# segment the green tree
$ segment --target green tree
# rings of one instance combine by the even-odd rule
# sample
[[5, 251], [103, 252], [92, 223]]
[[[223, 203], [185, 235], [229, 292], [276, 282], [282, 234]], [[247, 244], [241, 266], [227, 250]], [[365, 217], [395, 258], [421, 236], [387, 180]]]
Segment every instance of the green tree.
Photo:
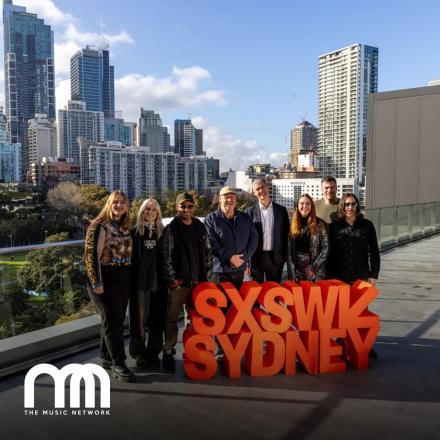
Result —
[[83, 215], [85, 220], [89, 222], [96, 217], [104, 205], [109, 193], [107, 189], [100, 185], [94, 184], [88, 184], [86, 185], [82, 185], [80, 189], [82, 195], [82, 199], [81, 204]]
[[136, 198], [138, 199], [134, 199], [130, 204], [130, 213], [133, 227], [136, 222], [137, 216], [141, 205], [145, 199], [143, 198]]
[[70, 246], [68, 247], [56, 246], [56, 247], [34, 251], [30, 252], [27, 257], [27, 265], [20, 270], [17, 277], [19, 285], [23, 288], [29, 290], [34, 290], [40, 292], [48, 292], [48, 299], [43, 303], [35, 307], [40, 307], [45, 316], [46, 325], [53, 325], [60, 316], [75, 313], [85, 304], [89, 302], [89, 300], [85, 286], [85, 271], [82, 263], [83, 255], [83, 248]]

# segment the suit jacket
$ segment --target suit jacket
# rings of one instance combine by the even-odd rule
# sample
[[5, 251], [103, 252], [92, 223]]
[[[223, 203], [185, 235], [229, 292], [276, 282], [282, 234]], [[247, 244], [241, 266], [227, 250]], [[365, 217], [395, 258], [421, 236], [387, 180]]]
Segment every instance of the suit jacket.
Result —
[[[274, 220], [274, 244], [273, 248], [274, 254], [274, 261], [278, 266], [283, 266], [287, 259], [287, 251], [288, 237], [290, 226], [290, 222], [286, 208], [272, 201]], [[251, 267], [255, 267], [259, 268], [262, 262], [263, 242], [263, 233], [259, 201], [246, 210], [247, 213], [251, 218], [256, 228], [258, 235], [258, 245], [256, 250], [251, 259]]]

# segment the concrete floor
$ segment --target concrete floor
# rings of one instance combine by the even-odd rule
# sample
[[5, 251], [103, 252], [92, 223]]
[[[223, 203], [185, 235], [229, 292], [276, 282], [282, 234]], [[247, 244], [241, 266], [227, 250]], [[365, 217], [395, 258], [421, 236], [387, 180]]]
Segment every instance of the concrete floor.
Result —
[[[195, 382], [186, 379], [179, 360], [176, 375], [167, 375], [159, 371], [139, 374], [137, 383], [127, 384], [111, 381], [111, 416], [25, 416], [23, 410], [23, 374], [0, 379], [0, 439], [6, 439], [119, 439], [169, 439], [174, 438], [213, 439], [354, 439], [440, 439], [440, 235], [429, 238], [382, 253], [382, 268], [378, 285], [381, 294], [370, 308], [381, 316], [381, 330], [375, 346], [380, 357], [370, 363], [370, 370], [312, 376], [299, 372], [294, 376], [279, 375], [267, 378], [251, 378], [244, 373], [240, 379], [230, 379], [220, 375], [209, 381]], [[53, 408], [53, 384], [46, 376], [36, 381], [37, 408]], [[97, 350], [92, 350], [56, 363], [58, 367], [74, 362], [84, 363], [97, 361]]]

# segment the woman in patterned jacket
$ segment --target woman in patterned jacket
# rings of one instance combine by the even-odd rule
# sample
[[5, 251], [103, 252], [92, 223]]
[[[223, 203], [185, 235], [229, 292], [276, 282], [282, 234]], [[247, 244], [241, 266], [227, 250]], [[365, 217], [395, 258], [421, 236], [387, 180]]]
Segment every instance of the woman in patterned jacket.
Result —
[[329, 248], [328, 243], [328, 236], [324, 221], [316, 217], [316, 213], [314, 203], [311, 197], [307, 194], [302, 194], [299, 199], [297, 206], [294, 211], [288, 241], [288, 258], [287, 262], [288, 278], [297, 282], [306, 280], [316, 282], [325, 278], [325, 262], [327, 258]]
[[89, 295], [96, 306], [102, 318], [101, 327], [101, 348], [100, 352], [102, 365], [105, 369], [110, 369], [113, 376], [120, 381], [129, 382], [134, 379], [134, 374], [127, 367], [125, 363], [124, 334], [124, 323], [129, 297], [129, 290], [130, 268], [132, 249], [132, 241], [130, 233], [131, 224], [130, 220], [128, 199], [122, 191], [114, 191], [109, 196], [102, 210], [92, 222], [87, 230], [85, 250], [85, 263], [88, 280], [87, 287]]

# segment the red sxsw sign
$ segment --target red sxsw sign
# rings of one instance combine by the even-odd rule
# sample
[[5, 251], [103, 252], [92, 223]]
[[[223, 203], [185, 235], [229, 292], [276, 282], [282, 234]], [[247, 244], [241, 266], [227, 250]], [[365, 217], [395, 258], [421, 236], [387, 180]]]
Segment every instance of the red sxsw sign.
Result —
[[[379, 293], [377, 289], [369, 283], [358, 281], [351, 286], [337, 280], [325, 280], [317, 283], [302, 282], [298, 285], [291, 281], [286, 281], [282, 285], [272, 282], [259, 284], [254, 281], [245, 282], [238, 292], [231, 283], [221, 283], [221, 288], [210, 282], [201, 283], [193, 291], [194, 309], [191, 314], [192, 325], [185, 329], [183, 336], [184, 350], [184, 371], [190, 379], [209, 379], [216, 374], [218, 365], [214, 354], [217, 346], [216, 337], [224, 352], [226, 373], [230, 377], [241, 377], [241, 361], [244, 355], [246, 371], [252, 376], [272, 376], [283, 370], [286, 375], [295, 375], [297, 358], [309, 374], [345, 371], [347, 363], [356, 369], [368, 370], [368, 355], [377, 336], [380, 324], [379, 316], [369, 311], [368, 306]], [[227, 306], [228, 300], [231, 305], [225, 316], [222, 308]], [[345, 348], [337, 343], [335, 339], [343, 339]], [[262, 350], [265, 342], [266, 350]]]

